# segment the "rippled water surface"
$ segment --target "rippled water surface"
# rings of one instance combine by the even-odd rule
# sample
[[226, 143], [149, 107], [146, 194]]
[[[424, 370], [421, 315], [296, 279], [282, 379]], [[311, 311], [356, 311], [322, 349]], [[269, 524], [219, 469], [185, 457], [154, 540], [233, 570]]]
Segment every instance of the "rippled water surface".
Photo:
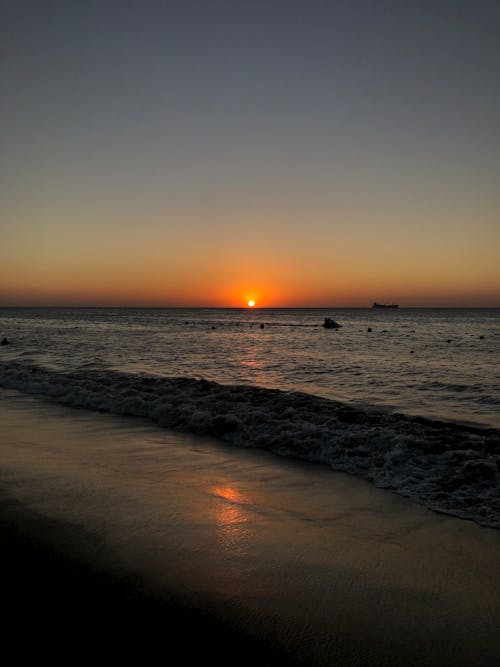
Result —
[[[166, 377], [199, 377], [225, 384], [251, 384], [272, 388], [303, 391], [320, 396], [432, 417], [500, 426], [500, 309], [403, 309], [393, 310], [347, 309], [330, 310], [318, 309], [277, 310], [257, 309], [30, 309], [0, 308], [0, 337], [7, 336], [12, 345], [0, 348], [0, 359], [60, 370], [115, 370]], [[343, 325], [339, 330], [327, 330], [320, 326], [327, 315]]]

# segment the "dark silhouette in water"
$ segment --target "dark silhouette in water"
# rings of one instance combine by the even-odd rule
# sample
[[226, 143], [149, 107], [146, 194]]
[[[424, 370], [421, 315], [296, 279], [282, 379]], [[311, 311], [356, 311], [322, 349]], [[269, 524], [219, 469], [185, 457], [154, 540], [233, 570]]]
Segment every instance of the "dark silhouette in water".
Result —
[[0, 343], [0, 345], [5, 346], [10, 344], [10, 342], [5, 336]]
[[324, 322], [322, 326], [327, 329], [336, 329], [341, 327], [341, 325], [336, 322], [332, 319], [328, 317], [325, 317]]
[[398, 308], [398, 304], [380, 304], [376, 302], [374, 302], [372, 306], [372, 308], [394, 308], [392, 309]]

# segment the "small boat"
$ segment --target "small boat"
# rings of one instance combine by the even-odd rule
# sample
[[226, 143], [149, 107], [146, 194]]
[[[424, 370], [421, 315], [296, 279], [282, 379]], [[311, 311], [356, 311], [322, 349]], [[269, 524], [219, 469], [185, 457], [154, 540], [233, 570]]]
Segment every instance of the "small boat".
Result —
[[326, 329], [336, 329], [341, 327], [341, 325], [336, 322], [332, 319], [328, 317], [326, 317], [322, 326]]
[[398, 308], [398, 304], [380, 304], [376, 302], [374, 302], [372, 308], [390, 308], [394, 309]]

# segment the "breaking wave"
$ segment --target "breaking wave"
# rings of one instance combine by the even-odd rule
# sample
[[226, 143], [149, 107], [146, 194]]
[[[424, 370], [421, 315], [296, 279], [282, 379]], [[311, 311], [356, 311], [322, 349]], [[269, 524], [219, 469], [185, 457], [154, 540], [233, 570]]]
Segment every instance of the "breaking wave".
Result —
[[434, 510], [473, 520], [482, 525], [500, 528], [500, 431], [356, 408], [339, 402], [303, 393], [243, 385], [224, 385], [206, 380], [180, 377], [170, 378], [89, 369], [72, 372], [62, 372], [14, 362], [0, 362], [0, 386], [50, 397], [64, 404], [113, 413], [146, 417], [165, 427], [181, 431], [214, 436], [234, 445], [266, 449], [281, 455], [327, 464], [333, 468], [367, 479], [379, 487], [393, 490]]

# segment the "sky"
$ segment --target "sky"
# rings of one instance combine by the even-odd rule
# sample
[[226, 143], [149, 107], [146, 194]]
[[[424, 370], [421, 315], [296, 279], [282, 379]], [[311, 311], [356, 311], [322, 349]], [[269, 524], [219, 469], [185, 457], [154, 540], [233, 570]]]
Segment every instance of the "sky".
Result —
[[403, 306], [500, 306], [500, 4], [498, 0], [347, 1], [327, 0], [0, 0], [0, 305], [50, 305], [243, 306], [252, 298], [259, 307], [370, 306], [373, 301], [396, 302]]

